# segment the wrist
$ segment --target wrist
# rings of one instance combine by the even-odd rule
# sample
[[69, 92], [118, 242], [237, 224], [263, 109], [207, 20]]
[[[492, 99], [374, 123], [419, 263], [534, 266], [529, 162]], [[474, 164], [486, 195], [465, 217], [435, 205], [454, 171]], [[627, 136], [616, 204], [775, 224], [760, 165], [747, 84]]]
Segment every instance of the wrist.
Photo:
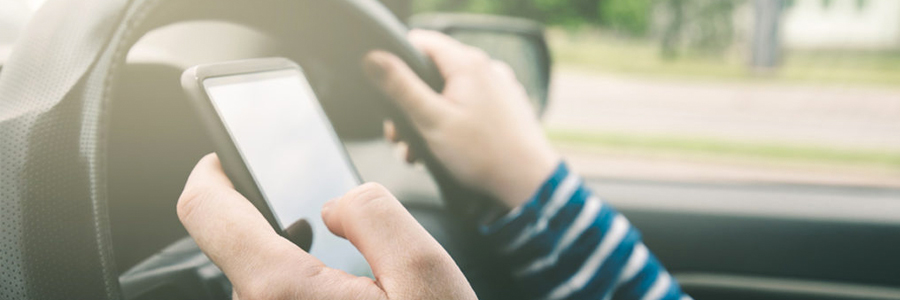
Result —
[[533, 195], [552, 174], [561, 161], [561, 157], [548, 147], [543, 149], [539, 148], [530, 148], [535, 150], [542, 149], [539, 151], [531, 151], [519, 157], [513, 161], [508, 161], [505, 168], [497, 171], [501, 173], [490, 176], [496, 179], [488, 183], [489, 187], [488, 192], [508, 208], [518, 207], [530, 199]]

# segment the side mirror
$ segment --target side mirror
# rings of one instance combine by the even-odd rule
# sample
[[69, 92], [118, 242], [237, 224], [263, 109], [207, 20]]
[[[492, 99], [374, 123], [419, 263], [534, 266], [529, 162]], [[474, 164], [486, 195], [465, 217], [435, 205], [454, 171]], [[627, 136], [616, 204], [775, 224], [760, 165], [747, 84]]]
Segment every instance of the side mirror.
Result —
[[449, 35], [467, 44], [484, 50], [493, 58], [504, 62], [510, 65], [516, 74], [517, 78], [525, 88], [536, 112], [540, 116], [547, 106], [552, 62], [544, 33], [544, 27], [539, 23], [523, 19], [502, 16], [446, 13], [415, 15], [409, 21], [409, 27], [439, 31]]

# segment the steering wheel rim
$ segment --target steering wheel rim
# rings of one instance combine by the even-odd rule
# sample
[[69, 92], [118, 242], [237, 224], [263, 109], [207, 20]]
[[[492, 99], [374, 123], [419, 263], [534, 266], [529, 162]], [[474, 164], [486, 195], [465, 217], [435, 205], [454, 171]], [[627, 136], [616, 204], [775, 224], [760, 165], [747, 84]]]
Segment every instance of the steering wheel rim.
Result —
[[373, 43], [369, 47], [389, 50], [404, 59], [421, 77], [439, 91], [442, 85], [442, 78], [430, 61], [405, 41], [405, 27], [375, 0], [307, 1], [278, 1], [274, 0], [231, 2], [227, 6], [212, 0], [184, 1], [166, 0], [98, 1], [61, 0], [48, 2], [35, 16], [4, 68], [0, 81], [0, 130], [2, 134], [2, 168], [0, 224], [0, 255], [4, 266], [0, 273], [0, 299], [120, 299], [121, 295], [112, 251], [107, 207], [106, 140], [108, 129], [108, 106], [112, 104], [111, 92], [129, 49], [147, 31], [177, 22], [204, 19], [215, 19], [247, 25], [264, 30], [283, 30], [272, 26], [285, 20], [249, 19], [247, 11], [271, 11], [308, 8], [352, 14], [369, 27], [358, 27], [379, 35], [383, 44]]

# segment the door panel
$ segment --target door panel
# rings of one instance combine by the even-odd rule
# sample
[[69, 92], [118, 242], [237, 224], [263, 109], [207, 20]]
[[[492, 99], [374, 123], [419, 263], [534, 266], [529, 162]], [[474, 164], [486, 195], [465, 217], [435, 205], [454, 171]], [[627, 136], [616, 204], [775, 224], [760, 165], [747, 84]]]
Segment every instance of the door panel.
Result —
[[[896, 271], [900, 266], [900, 220], [891, 216], [900, 216], [900, 191], [890, 189], [775, 185], [694, 184], [596, 179], [589, 182], [596, 192], [623, 212], [643, 234], [647, 245], [698, 299], [891, 299], [900, 299], [900, 280]], [[854, 288], [827, 289], [836, 284], [848, 284]], [[837, 291], [857, 291], [842, 294]], [[784, 287], [803, 287], [798, 289]]]

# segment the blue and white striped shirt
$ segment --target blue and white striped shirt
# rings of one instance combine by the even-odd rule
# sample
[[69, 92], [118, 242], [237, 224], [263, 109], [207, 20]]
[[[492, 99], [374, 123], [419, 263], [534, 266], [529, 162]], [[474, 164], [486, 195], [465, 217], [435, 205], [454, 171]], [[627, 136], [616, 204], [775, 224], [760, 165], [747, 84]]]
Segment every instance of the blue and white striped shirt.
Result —
[[516, 282], [527, 294], [539, 299], [625, 299], [646, 300], [669, 299], [683, 300], [692, 298], [683, 293], [679, 285], [641, 241], [641, 235], [626, 218], [594, 195], [579, 176], [569, 171], [565, 163], [561, 163], [552, 175], [540, 188], [532, 199], [491, 224], [480, 229], [511, 268], [512, 275]]

